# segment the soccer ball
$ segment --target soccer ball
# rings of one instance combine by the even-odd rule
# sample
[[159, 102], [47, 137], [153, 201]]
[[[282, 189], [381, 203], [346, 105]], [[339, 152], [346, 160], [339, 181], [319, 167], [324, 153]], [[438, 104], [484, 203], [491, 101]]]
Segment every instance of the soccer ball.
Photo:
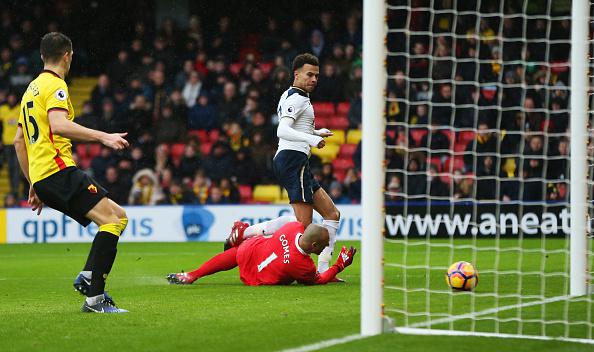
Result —
[[477, 286], [478, 282], [478, 272], [475, 267], [470, 262], [460, 261], [453, 264], [449, 267], [445, 277], [447, 284], [450, 288], [454, 290], [465, 291], [471, 291]]

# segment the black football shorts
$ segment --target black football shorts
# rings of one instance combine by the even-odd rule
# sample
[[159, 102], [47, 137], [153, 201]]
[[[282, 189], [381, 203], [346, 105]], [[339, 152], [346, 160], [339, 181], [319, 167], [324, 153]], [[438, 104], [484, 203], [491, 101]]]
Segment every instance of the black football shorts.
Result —
[[40, 200], [48, 206], [61, 212], [67, 215], [85, 227], [92, 221], [85, 216], [101, 199], [107, 196], [108, 192], [91, 177], [76, 167], [72, 166], [59, 171], [37, 182], [33, 185], [34, 189]]
[[308, 156], [302, 152], [291, 150], [281, 150], [275, 157], [273, 161], [273, 171], [279, 182], [287, 191], [291, 203], [296, 203], [301, 202], [313, 204], [313, 195], [320, 187], [319, 183], [315, 179], [310, 169]]

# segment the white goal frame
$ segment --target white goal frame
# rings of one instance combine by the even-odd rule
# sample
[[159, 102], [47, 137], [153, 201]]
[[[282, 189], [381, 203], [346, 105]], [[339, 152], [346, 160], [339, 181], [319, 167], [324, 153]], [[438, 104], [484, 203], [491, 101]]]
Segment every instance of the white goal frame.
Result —
[[[363, 116], [362, 183], [363, 233], [361, 244], [361, 336], [379, 335], [383, 330], [383, 238], [385, 219], [383, 203], [384, 193], [384, 181], [385, 98], [386, 74], [385, 62], [386, 56], [386, 4], [384, 0], [363, 0], [363, 75], [362, 112]], [[588, 115], [593, 112], [588, 110], [589, 70], [588, 47], [590, 42], [588, 33], [590, 6], [589, 0], [572, 0], [571, 57], [571, 112], [570, 123], [571, 181], [570, 198], [571, 220], [570, 255], [570, 285], [569, 296], [582, 296], [588, 294], [587, 251], [587, 233], [586, 222], [588, 206], [587, 199], [587, 167]], [[443, 330], [444, 334], [456, 334], [452, 331]]]

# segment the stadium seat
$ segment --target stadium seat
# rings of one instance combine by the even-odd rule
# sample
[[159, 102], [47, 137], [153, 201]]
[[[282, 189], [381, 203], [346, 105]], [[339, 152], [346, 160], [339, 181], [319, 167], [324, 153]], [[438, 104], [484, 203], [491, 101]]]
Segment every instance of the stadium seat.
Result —
[[202, 156], [206, 156], [210, 154], [212, 147], [213, 143], [209, 143], [205, 142], [206, 143], [201, 143], [200, 148], [200, 152]]
[[92, 158], [88, 157], [84, 158], [80, 158], [78, 164], [79, 168], [83, 169], [84, 170], [90, 168], [91, 162], [92, 162]]
[[170, 149], [171, 157], [176, 162], [180, 160], [184, 152], [185, 147], [185, 143], [176, 143], [171, 145]]
[[340, 182], [343, 182], [346, 175], [346, 171], [342, 170], [334, 170], [333, 176]]
[[233, 63], [229, 65], [229, 70], [232, 75], [237, 76], [238, 76], [242, 68], [243, 64], [241, 63]]
[[320, 149], [316, 148], [315, 147], [311, 149], [312, 154], [317, 155], [321, 159], [323, 163], [330, 162], [335, 159], [338, 154], [340, 147], [337, 145], [331, 144], [327, 144], [324, 148]]
[[336, 113], [340, 116], [347, 116], [350, 109], [350, 102], [342, 102], [337, 105]]
[[358, 145], [354, 144], [342, 144], [340, 148], [339, 154], [339, 158], [352, 158], [352, 157], [356, 151]]
[[424, 128], [411, 128], [410, 131], [410, 135], [414, 143], [414, 146], [419, 146], [424, 136], [428, 134], [428, 130]]
[[75, 149], [77, 154], [81, 160], [87, 157], [88, 155], [87, 144], [83, 143], [78, 143], [80, 144], [77, 144]]
[[273, 67], [273, 63], [271, 62], [262, 62], [258, 64], [260, 65], [259, 66], [262, 71], [264, 75], [268, 77]]
[[362, 131], [357, 129], [350, 129], [352, 130], [348, 130], [346, 142], [348, 144], [358, 144], [362, 137]]
[[450, 173], [457, 170], [463, 170], [465, 166], [463, 157], [451, 157], [447, 159], [446, 160], [443, 165], [442, 171], [446, 173]]
[[208, 141], [211, 143], [215, 143], [219, 138], [220, 134], [220, 130], [216, 129], [214, 129], [208, 132]]
[[467, 131], [461, 131], [457, 133], [457, 141], [466, 145], [469, 142], [473, 140], [474, 140], [476, 135], [474, 131], [470, 131], [466, 130]]
[[329, 137], [326, 137], [325, 140], [327, 144], [335, 144], [340, 145], [344, 144], [345, 140], [345, 132], [342, 130], [333, 130], [333, 135]]
[[254, 201], [261, 202], [274, 202], [281, 199], [281, 191], [279, 185], [256, 185], [253, 190], [252, 196]]
[[332, 161], [332, 163], [333, 167], [335, 171], [342, 171], [346, 172], [346, 170], [353, 168], [355, 166], [353, 161], [352, 158], [338, 158]]
[[329, 129], [334, 130], [346, 130], [350, 127], [350, 123], [348, 119], [349, 118], [338, 116], [337, 115], [332, 117], [328, 120], [328, 123]]
[[238, 188], [240, 195], [240, 202], [243, 203], [248, 203], [252, 201], [252, 187], [249, 185], [239, 185]]
[[323, 128], [328, 128], [328, 123], [329, 119], [324, 116], [316, 116], [315, 119], [315, 127], [316, 129]]
[[273, 202], [276, 204], [289, 204], [290, 202], [289, 195], [288, 197], [288, 192], [283, 188], [281, 188], [281, 197], [275, 201]]
[[465, 151], [468, 144], [468, 142], [463, 143], [459, 142], [456, 142], [454, 145], [454, 152], [458, 154], [461, 153], [463, 153]]
[[449, 141], [449, 147], [450, 149], [453, 148], [455, 139], [455, 133], [452, 129], [446, 128], [448, 129], [440, 129], [441, 132], [448, 137]]
[[437, 168], [437, 172], [441, 172], [442, 171], [442, 167], [441, 158], [437, 157], [432, 157], [427, 160], [427, 163], [433, 165]]
[[315, 102], [312, 104], [315, 112], [316, 118], [319, 116], [327, 116], [325, 117], [331, 116], [335, 114], [335, 108], [333, 103], [329, 102]]
[[188, 135], [192, 136], [196, 136], [200, 141], [201, 143], [209, 141], [208, 140], [208, 131], [204, 130], [189, 130], [188, 133]]

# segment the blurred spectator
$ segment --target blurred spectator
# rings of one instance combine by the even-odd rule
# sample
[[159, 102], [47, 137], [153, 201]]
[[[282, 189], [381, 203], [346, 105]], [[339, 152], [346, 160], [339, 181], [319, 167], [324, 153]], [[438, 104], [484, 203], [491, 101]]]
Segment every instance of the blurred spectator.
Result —
[[322, 67], [321, 73], [319, 78], [319, 82], [314, 95], [315, 100], [322, 101], [328, 101], [336, 103], [340, 101], [344, 100], [343, 93], [342, 83], [336, 73], [335, 67], [331, 64], [324, 64]]
[[237, 94], [237, 89], [235, 83], [231, 82], [227, 82], [223, 88], [223, 93], [221, 101], [219, 101], [218, 118], [222, 123], [226, 123], [231, 121], [235, 121], [238, 117], [241, 109], [241, 103], [239, 98]]
[[209, 195], [207, 199], [206, 204], [213, 205], [228, 204], [228, 200], [224, 197], [223, 192], [220, 187], [219, 187], [215, 185], [210, 188]]
[[551, 151], [547, 163], [547, 179], [552, 180], [569, 180], [569, 140], [565, 137], [559, 138], [559, 140], [555, 149]]
[[202, 89], [202, 82], [200, 79], [199, 73], [195, 71], [191, 71], [189, 74], [189, 77], [183, 86], [182, 95], [188, 107], [191, 108], [195, 105], [200, 94]]
[[343, 194], [343, 187], [340, 182], [336, 181], [334, 181], [330, 184], [329, 189], [329, 195], [335, 204], [349, 204], [352, 202], [351, 201], [348, 197]]
[[524, 178], [523, 189], [523, 195], [522, 199], [526, 201], [535, 201], [543, 199], [543, 185], [542, 178], [544, 177], [543, 170], [543, 161], [544, 157], [543, 152], [543, 137], [536, 135], [531, 137], [526, 145], [524, 152], [526, 156], [523, 164], [522, 177]]
[[481, 200], [486, 199], [493, 200], [497, 199], [496, 193], [497, 189], [496, 178], [496, 174], [494, 158], [491, 156], [487, 156], [482, 159], [482, 164], [478, 165], [478, 168], [476, 173], [477, 177], [477, 190], [476, 195], [477, 199]]
[[211, 130], [216, 127], [217, 123], [217, 114], [216, 110], [214, 106], [210, 104], [210, 99], [206, 92], [202, 92], [198, 99], [198, 103], [193, 106], [189, 111], [188, 116], [188, 129], [198, 129]]
[[107, 74], [101, 74], [98, 79], [97, 84], [93, 90], [91, 94], [91, 102], [93, 106], [93, 110], [96, 114], [101, 111], [103, 102], [107, 99], [111, 99], [113, 97], [113, 93], [111, 87], [110, 80]]
[[197, 171], [194, 177], [192, 184], [192, 190], [196, 198], [200, 204], [205, 204], [209, 196], [209, 190], [211, 185], [211, 181], [207, 177], [202, 169]]
[[19, 57], [15, 62], [16, 70], [10, 74], [9, 81], [10, 85], [15, 93], [20, 97], [25, 91], [30, 82], [35, 77], [30, 73], [27, 59], [23, 57]]
[[111, 149], [105, 146], [101, 146], [100, 154], [96, 156], [91, 160], [90, 167], [92, 171], [94, 179], [95, 177], [99, 183], [103, 184], [106, 178], [105, 174], [108, 167], [115, 164], [115, 160], [112, 155]]
[[405, 184], [405, 191], [408, 195], [412, 196], [426, 194], [427, 190], [427, 180], [426, 176], [421, 174], [421, 169], [420, 164], [418, 160], [413, 158], [409, 160], [407, 168], [408, 172], [404, 180]]
[[431, 197], [446, 197], [450, 194], [448, 185], [443, 182], [438, 175], [438, 171], [436, 166], [431, 163], [428, 167], [427, 183], [429, 184], [429, 193]]
[[17, 198], [14, 193], [7, 193], [4, 197], [4, 208], [18, 208], [19, 206]]
[[163, 194], [157, 178], [154, 172], [148, 168], [137, 171], [132, 180], [133, 184], [128, 200], [128, 204], [133, 205], [155, 205], [163, 198]]
[[133, 71], [133, 68], [129, 60], [129, 53], [124, 49], [119, 49], [116, 60], [109, 65], [107, 71], [109, 77], [111, 77], [114, 86], [118, 88], [122, 88], [126, 86], [126, 81]]
[[164, 192], [164, 196], [160, 203], [161, 204], [179, 205], [188, 204], [196, 204], [197, 200], [194, 194], [189, 190], [184, 187], [184, 184], [178, 179], [173, 179], [170, 184], [168, 188]]
[[351, 100], [349, 109], [348, 113], [349, 123], [349, 127], [352, 129], [362, 129], [362, 104], [361, 93], [355, 98]]
[[218, 142], [213, 145], [211, 153], [204, 161], [204, 169], [210, 179], [216, 182], [225, 177], [235, 174], [234, 165], [235, 158], [229, 146], [222, 142]]
[[5, 163], [8, 169], [9, 177], [10, 192], [16, 194], [20, 194], [20, 189], [21, 177], [20, 168], [13, 142], [16, 134], [18, 121], [20, 112], [20, 106], [19, 101], [15, 93], [12, 92], [7, 95], [6, 103], [0, 106], [0, 120], [2, 124], [2, 151], [3, 155], [2, 162], [0, 165]]
[[179, 117], [173, 115], [173, 110], [172, 105], [168, 104], [163, 107], [161, 116], [155, 124], [155, 136], [157, 144], [166, 143], [172, 143], [178, 141], [180, 137], [186, 135], [186, 130], [184, 121]]
[[128, 200], [129, 186], [123, 182], [120, 177], [118, 169], [114, 166], [108, 166], [105, 171], [105, 177], [103, 181], [98, 181], [105, 187], [109, 194], [109, 198], [113, 200], [119, 204], [127, 204]]
[[220, 181], [219, 187], [226, 202], [227, 203], [234, 204], [239, 203], [240, 199], [240, 195], [239, 191], [235, 185], [231, 182], [229, 178], [222, 178]]
[[178, 170], [179, 177], [183, 179], [190, 178], [200, 169], [202, 162], [198, 153], [195, 148], [193, 144], [187, 144], [184, 149], [184, 153], [180, 161]]

